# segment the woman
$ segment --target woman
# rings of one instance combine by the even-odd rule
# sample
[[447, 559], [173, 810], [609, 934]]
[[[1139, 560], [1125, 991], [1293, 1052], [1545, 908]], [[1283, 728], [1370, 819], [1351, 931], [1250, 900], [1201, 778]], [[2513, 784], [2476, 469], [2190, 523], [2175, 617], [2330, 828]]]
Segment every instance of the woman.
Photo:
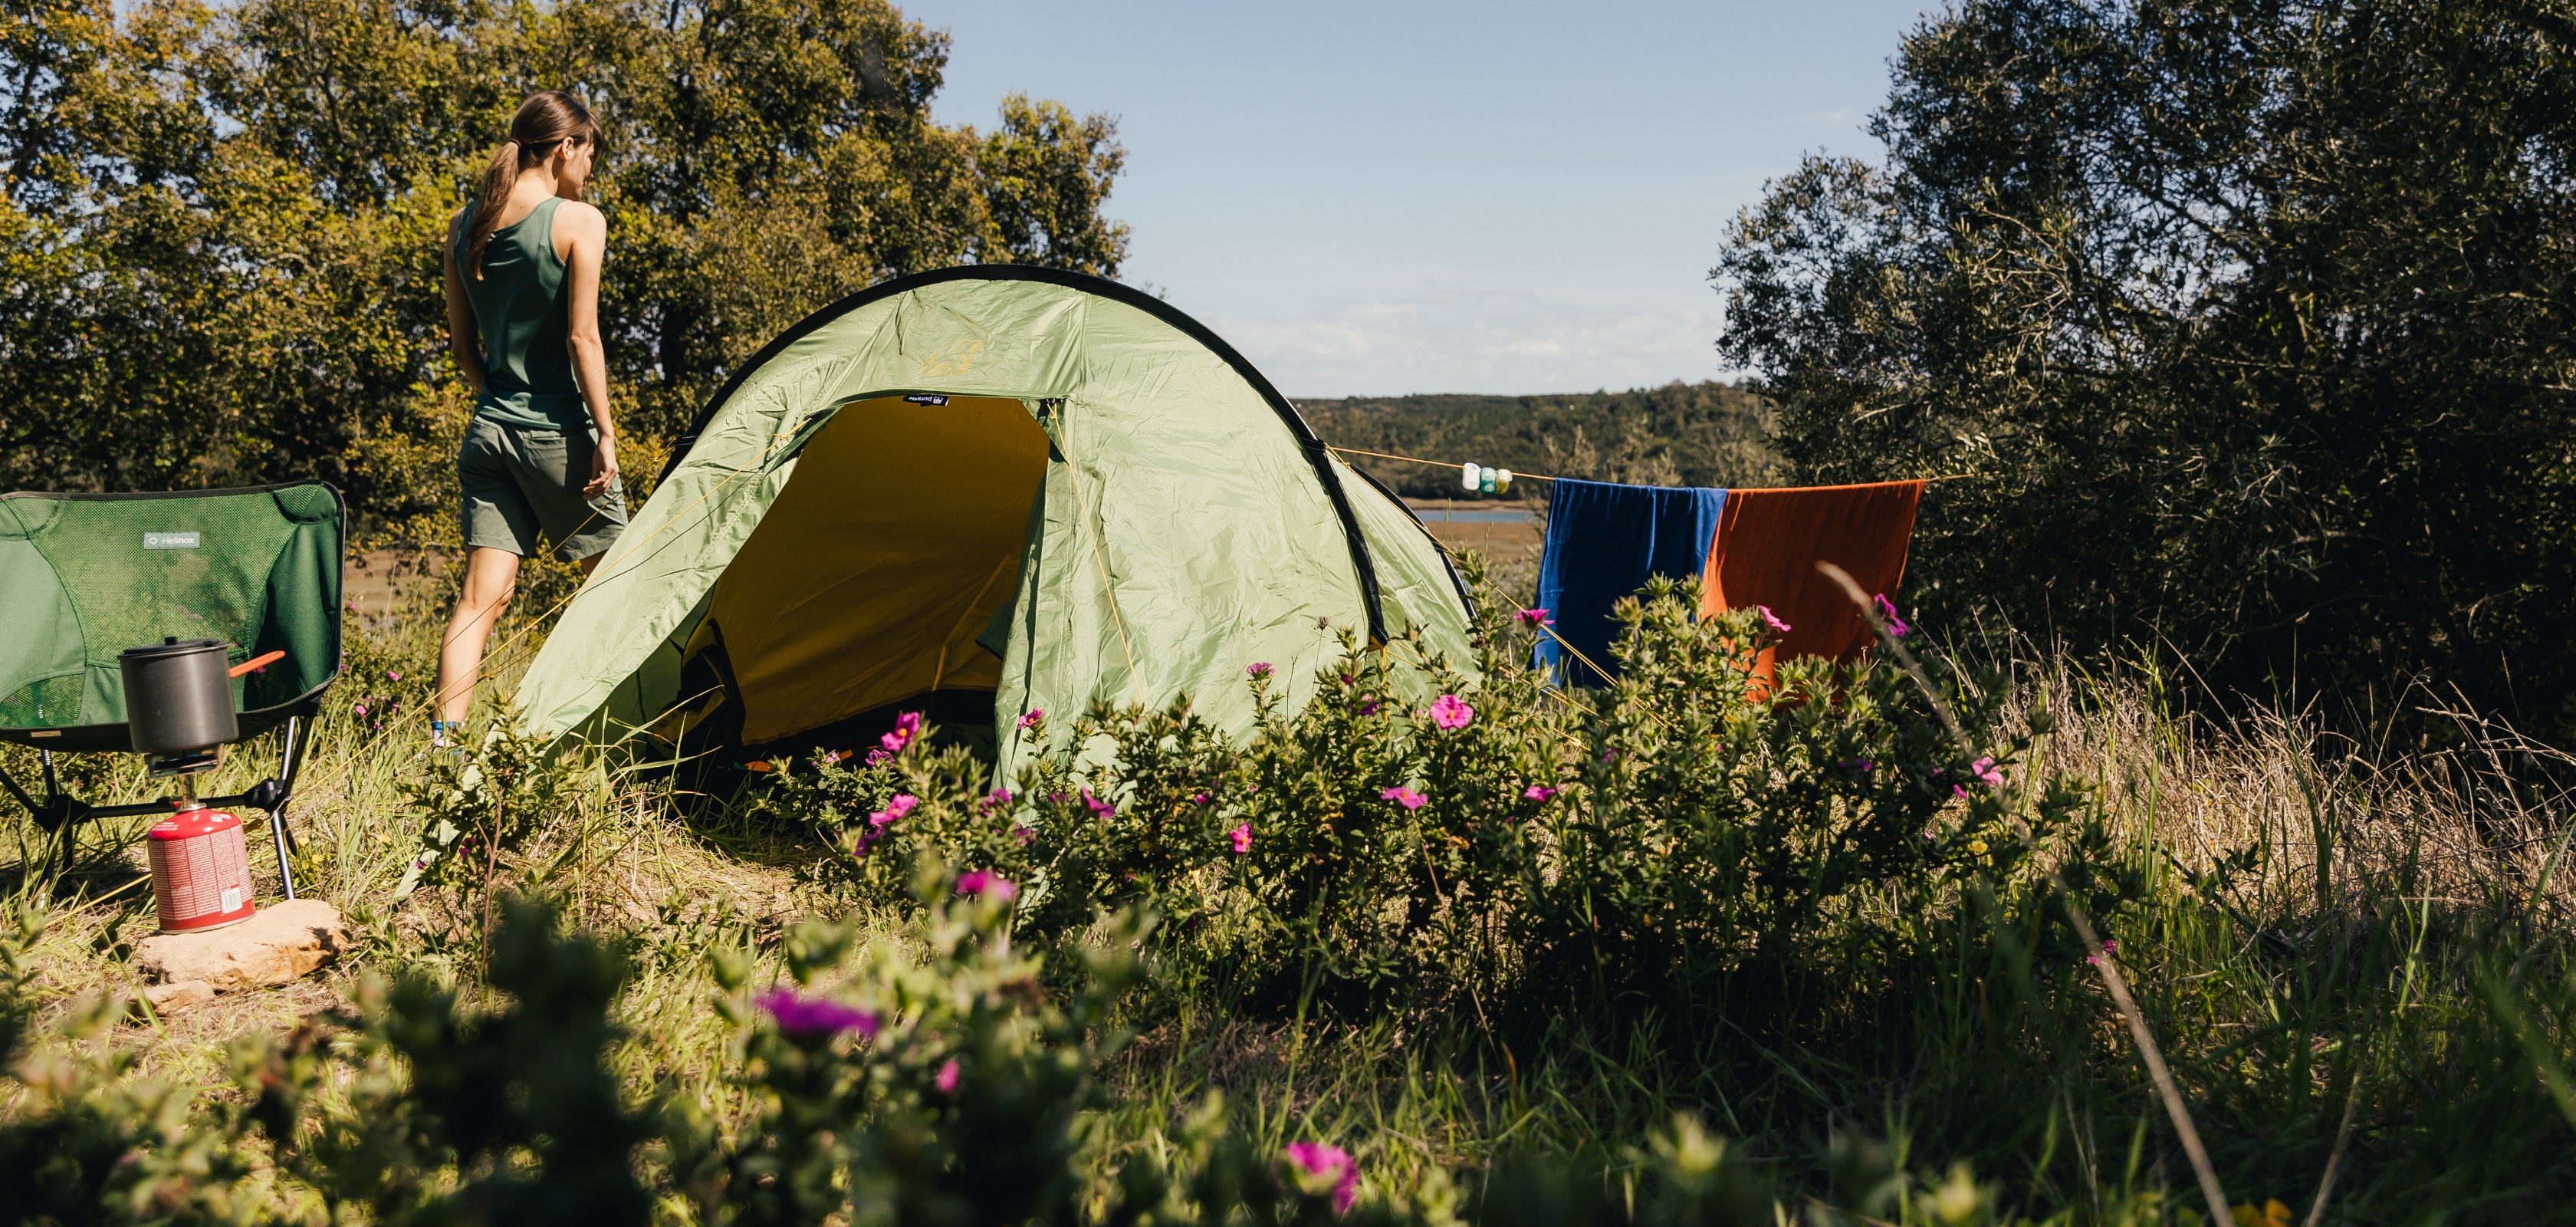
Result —
[[600, 129], [581, 102], [557, 90], [527, 97], [487, 168], [476, 199], [455, 216], [445, 248], [444, 277], [451, 349], [456, 365], [476, 394], [475, 412], [458, 455], [466, 577], [440, 653], [434, 744], [446, 745], [469, 709], [488, 635], [513, 591], [520, 560], [551, 542], [559, 559], [578, 560], [586, 577], [626, 523], [596, 304], [607, 227], [601, 211], [580, 199], [600, 143]]

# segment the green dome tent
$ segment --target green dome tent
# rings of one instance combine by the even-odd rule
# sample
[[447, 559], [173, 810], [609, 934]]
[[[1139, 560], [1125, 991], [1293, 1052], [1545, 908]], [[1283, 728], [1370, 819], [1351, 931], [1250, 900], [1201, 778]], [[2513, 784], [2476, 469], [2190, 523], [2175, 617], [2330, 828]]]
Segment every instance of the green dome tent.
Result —
[[1096, 700], [1161, 706], [1185, 692], [1210, 722], [1239, 734], [1254, 720], [1244, 670], [1270, 661], [1291, 706], [1309, 698], [1315, 664], [1337, 653], [1336, 626], [1384, 643], [1418, 627], [1432, 651], [1467, 660], [1466, 594], [1437, 544], [1399, 500], [1329, 452], [1288, 402], [1228, 344], [1168, 304], [1097, 277], [1016, 266], [975, 266], [896, 278], [806, 318], [743, 365], [678, 445], [675, 463], [565, 612], [518, 688], [518, 705], [539, 732], [612, 743], [643, 731], [692, 751], [849, 745], [901, 709], [929, 708], [940, 722], [996, 725], [1006, 771], [1037, 748], [1016, 724], [1031, 709], [1070, 718]]

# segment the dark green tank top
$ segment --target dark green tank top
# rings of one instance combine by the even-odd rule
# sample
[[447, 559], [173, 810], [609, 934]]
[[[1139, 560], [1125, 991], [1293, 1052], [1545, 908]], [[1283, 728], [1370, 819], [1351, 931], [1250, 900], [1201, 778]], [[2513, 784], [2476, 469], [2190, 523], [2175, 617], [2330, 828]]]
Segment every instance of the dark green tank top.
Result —
[[516, 223], [495, 228], [486, 242], [481, 279], [474, 276], [465, 250], [474, 217], [470, 204], [453, 229], [450, 242], [459, 276], [475, 317], [485, 375], [474, 415], [512, 425], [570, 431], [586, 430], [591, 422], [575, 378], [567, 345], [568, 323], [563, 291], [567, 272], [551, 241], [552, 221], [563, 198], [549, 197]]

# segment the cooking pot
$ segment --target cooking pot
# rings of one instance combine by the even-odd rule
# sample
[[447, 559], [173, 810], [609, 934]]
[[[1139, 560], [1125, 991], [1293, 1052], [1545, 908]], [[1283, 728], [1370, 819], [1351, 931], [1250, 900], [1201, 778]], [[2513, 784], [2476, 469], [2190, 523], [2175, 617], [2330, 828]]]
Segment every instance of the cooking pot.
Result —
[[239, 739], [225, 644], [212, 639], [183, 641], [171, 636], [161, 644], [129, 648], [119, 655], [132, 748], [139, 755], [172, 755], [209, 750]]

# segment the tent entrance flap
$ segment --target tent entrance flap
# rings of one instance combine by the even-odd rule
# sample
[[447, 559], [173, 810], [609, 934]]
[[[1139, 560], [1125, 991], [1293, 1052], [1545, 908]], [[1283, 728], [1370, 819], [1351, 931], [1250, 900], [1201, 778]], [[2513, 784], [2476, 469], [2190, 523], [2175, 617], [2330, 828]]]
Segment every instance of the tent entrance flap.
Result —
[[743, 707], [743, 743], [763, 744], [936, 689], [997, 689], [1002, 662], [975, 642], [1000, 605], [1016, 596], [1031, 507], [1046, 474], [1049, 439], [1016, 398], [891, 396], [849, 403], [806, 445], [784, 489], [718, 580], [708, 616], [720, 628]]

